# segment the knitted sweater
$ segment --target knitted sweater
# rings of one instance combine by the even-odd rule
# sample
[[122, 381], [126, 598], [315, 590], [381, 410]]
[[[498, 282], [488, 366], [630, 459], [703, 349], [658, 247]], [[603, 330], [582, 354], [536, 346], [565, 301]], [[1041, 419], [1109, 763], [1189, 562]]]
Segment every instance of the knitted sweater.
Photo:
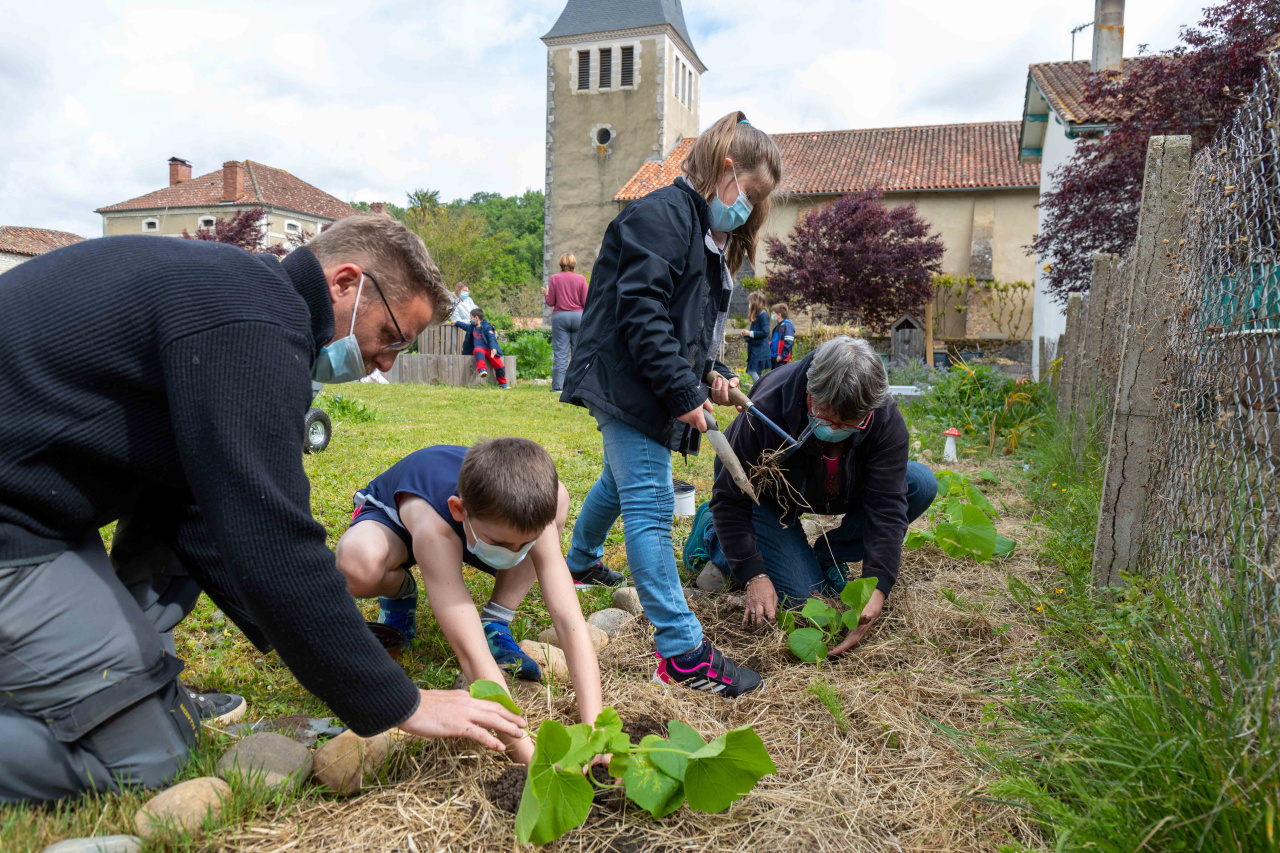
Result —
[[44, 562], [162, 494], [177, 507], [169, 540], [186, 570], [261, 649], [275, 648], [299, 681], [363, 736], [400, 724], [417, 708], [418, 690], [370, 635], [326, 544], [324, 529], [311, 517], [308, 481], [302, 465], [303, 419], [311, 397], [310, 366], [335, 329], [332, 306], [322, 268], [308, 249], [297, 249], [282, 262], [219, 243], [137, 236], [93, 239], [49, 253], [0, 275], [5, 331], [0, 341], [0, 567]]

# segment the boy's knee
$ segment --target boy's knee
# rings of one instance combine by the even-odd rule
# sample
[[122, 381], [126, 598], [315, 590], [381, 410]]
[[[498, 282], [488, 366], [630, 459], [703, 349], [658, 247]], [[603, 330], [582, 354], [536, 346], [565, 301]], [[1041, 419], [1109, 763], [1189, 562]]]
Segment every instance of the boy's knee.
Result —
[[558, 484], [558, 499], [556, 521], [556, 527], [562, 535], [566, 524], [571, 500], [566, 488], [562, 482]]
[[373, 596], [379, 583], [386, 572], [384, 556], [376, 553], [374, 548], [344, 534], [339, 541], [335, 551], [337, 567], [346, 579], [348, 588], [353, 596], [361, 598]]

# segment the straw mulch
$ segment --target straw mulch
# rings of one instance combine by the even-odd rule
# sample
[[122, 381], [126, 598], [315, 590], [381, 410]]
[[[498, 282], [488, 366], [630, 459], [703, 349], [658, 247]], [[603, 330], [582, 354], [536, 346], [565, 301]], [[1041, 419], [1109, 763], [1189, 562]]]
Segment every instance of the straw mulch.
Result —
[[[983, 777], [942, 726], [980, 735], [994, 682], [1031, 654], [1037, 633], [1005, 594], [1008, 574], [1029, 578], [1036, 572], [1031, 547], [1021, 547], [1010, 560], [992, 566], [954, 560], [934, 551], [905, 551], [900, 581], [870, 639], [844, 659], [814, 667], [789, 658], [781, 631], [753, 634], [741, 629], [741, 611], [724, 597], [695, 602], [694, 608], [713, 642], [736, 660], [757, 667], [766, 681], [760, 690], [734, 702], [653, 684], [652, 630], [642, 621], [600, 653], [605, 697], [626, 719], [682, 719], [709, 739], [732, 727], [752, 725], [763, 739], [779, 770], [724, 813], [711, 815], [682, 810], [658, 822], [630, 804], [596, 805], [584, 827], [567, 833], [553, 848], [568, 851], [627, 853], [674, 850], [815, 851], [993, 851], [1014, 840], [1035, 848], [1043, 845], [1021, 811], [982, 799]], [[509, 765], [502, 756], [482, 753], [465, 742], [435, 742], [399, 755], [391, 776], [402, 780], [351, 799], [314, 805], [270, 825], [252, 825], [227, 841], [237, 850], [264, 853], [290, 851], [487, 851], [516, 849], [512, 815], [491, 805], [483, 788]], [[516, 695], [533, 723], [552, 716], [568, 724], [577, 721], [571, 692]], [[1033, 532], [1015, 517], [1031, 513], [1011, 490], [993, 489], [1015, 512], [1000, 523], [1002, 531], [1025, 543]], [[842, 698], [846, 730], [807, 689], [818, 677], [827, 679]], [[944, 588], [955, 594], [959, 608], [941, 593]]]

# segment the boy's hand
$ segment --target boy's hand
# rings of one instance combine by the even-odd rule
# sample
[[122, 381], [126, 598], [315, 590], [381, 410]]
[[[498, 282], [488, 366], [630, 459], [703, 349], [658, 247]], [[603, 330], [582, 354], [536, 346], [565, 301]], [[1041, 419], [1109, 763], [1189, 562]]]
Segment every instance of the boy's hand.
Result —
[[398, 727], [407, 734], [425, 738], [463, 737], [471, 739], [490, 749], [505, 752], [506, 746], [490, 732], [497, 732], [516, 740], [526, 737], [524, 718], [491, 701], [472, 698], [465, 690], [420, 690], [420, 704], [411, 717]]
[[698, 407], [678, 417], [677, 420], [692, 426], [702, 433], [707, 432], [707, 426], [703, 411], [712, 411], [711, 401], [708, 400]]

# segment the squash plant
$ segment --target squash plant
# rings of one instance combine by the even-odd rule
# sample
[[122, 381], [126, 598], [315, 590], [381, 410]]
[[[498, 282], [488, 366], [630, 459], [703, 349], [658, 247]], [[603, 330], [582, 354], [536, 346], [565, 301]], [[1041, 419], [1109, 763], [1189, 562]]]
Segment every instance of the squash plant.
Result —
[[[546, 844], [585, 822], [591, 807], [594, 787], [617, 787], [600, 784], [586, 770], [597, 755], [611, 755], [609, 773], [622, 779], [626, 797], [658, 819], [679, 809], [685, 802], [696, 811], [719, 812], [753, 789], [762, 777], [777, 771], [759, 736], [749, 727], [734, 729], [708, 743], [691, 727], [679, 721], [669, 721], [667, 738], [647, 734], [637, 746], [631, 743], [616, 709], [605, 707], [592, 727], [585, 724], [566, 726], [555, 720], [543, 721], [535, 735], [535, 747], [515, 821], [516, 838], [522, 843]], [[472, 697], [494, 701], [517, 713], [522, 713], [499, 684], [482, 680], [470, 685]]]
[[944, 468], [935, 473], [938, 484], [938, 494], [927, 515], [929, 528], [922, 530], [909, 530], [904, 541], [904, 548], [918, 548], [931, 543], [953, 557], [971, 557], [980, 562], [1007, 556], [1013, 551], [1016, 543], [996, 531], [993, 521], [999, 514], [985, 496], [974, 486], [970, 477]]
[[842, 627], [851, 630], [856, 629], [861, 615], [876, 589], [877, 579], [871, 576], [847, 583], [841, 593], [841, 601], [850, 608], [842, 614], [819, 598], [808, 598], [798, 615], [811, 622], [814, 627], [796, 628], [796, 612], [784, 609], [779, 615], [779, 623], [788, 633], [788, 648], [803, 662], [816, 662], [828, 657], [830, 648], [836, 641]]

